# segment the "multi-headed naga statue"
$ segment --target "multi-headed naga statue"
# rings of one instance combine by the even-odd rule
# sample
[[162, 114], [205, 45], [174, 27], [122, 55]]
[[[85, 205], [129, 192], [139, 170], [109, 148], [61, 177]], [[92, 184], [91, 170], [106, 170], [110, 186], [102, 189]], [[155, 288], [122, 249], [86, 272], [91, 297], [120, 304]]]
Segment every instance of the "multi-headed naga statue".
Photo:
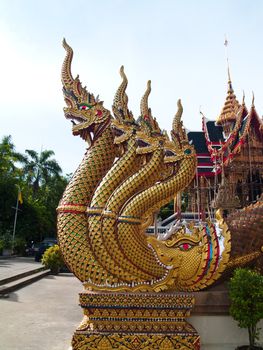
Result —
[[[87, 289], [98, 291], [132, 291], [199, 290], [211, 284], [221, 276], [231, 259], [230, 233], [225, 223], [221, 221], [219, 229], [224, 237], [224, 249], [219, 249], [218, 231], [211, 221], [193, 228], [188, 234], [185, 228], [181, 228], [166, 240], [159, 240], [155, 237], [145, 236], [145, 229], [152, 221], [153, 213], [173, 198], [175, 194], [189, 185], [195, 173], [196, 167], [196, 155], [194, 149], [189, 143], [181, 119], [183, 109], [179, 99], [178, 110], [173, 121], [170, 141], [167, 133], [162, 132], [148, 105], [148, 99], [151, 89], [150, 80], [141, 102], [141, 114], [137, 122], [129, 110], [126, 89], [128, 82], [122, 66], [120, 71], [122, 82], [115, 95], [113, 106], [114, 117], [93, 94], [83, 87], [78, 77], [72, 78], [71, 67], [73, 52], [70, 46], [64, 40], [63, 45], [66, 51], [62, 72], [63, 93], [67, 106], [64, 110], [65, 116], [73, 122], [73, 133], [88, 142], [89, 146], [80, 165], [68, 185], [58, 208], [58, 238], [65, 261], [74, 274], [82, 281]], [[241, 261], [249, 262], [260, 255], [260, 249], [243, 255]], [[237, 262], [234, 257], [232, 263], [233, 267]]]

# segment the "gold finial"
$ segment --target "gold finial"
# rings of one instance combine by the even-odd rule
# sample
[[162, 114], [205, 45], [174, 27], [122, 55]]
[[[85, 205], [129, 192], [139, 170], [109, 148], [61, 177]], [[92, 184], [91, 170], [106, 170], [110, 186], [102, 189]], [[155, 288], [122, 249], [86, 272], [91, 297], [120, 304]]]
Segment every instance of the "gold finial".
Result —
[[256, 107], [255, 106], [254, 104], [255, 98], [254, 93], [252, 90], [252, 108]]
[[243, 89], [242, 105], [244, 106], [245, 104], [245, 93]]
[[178, 99], [177, 104], [178, 109], [174, 117], [172, 127], [171, 136], [173, 140], [177, 147], [181, 147], [184, 141], [188, 139], [187, 138], [185, 130], [183, 127], [183, 125], [181, 119], [183, 112], [183, 107], [181, 103], [181, 99]]
[[232, 85], [232, 83], [230, 73], [230, 69], [228, 55], [227, 49], [228, 43], [226, 36], [225, 35], [225, 40], [224, 44], [226, 48], [226, 57], [227, 65], [228, 83], [228, 87], [227, 96], [223, 107], [221, 112], [216, 121], [217, 125], [223, 125], [227, 122], [232, 122], [236, 120], [236, 112], [240, 105], [236, 98]]
[[152, 115], [151, 109], [148, 106], [148, 98], [151, 91], [151, 81], [150, 79], [147, 83], [147, 87], [145, 92], [141, 100], [140, 107], [141, 114], [140, 121], [141, 127], [145, 129], [145, 132], [152, 135], [153, 134], [162, 134], [161, 130], [156, 120]]
[[225, 52], [227, 64], [227, 68], [228, 80], [228, 88], [229, 86], [228, 91], [229, 93], [233, 92], [232, 84], [231, 80], [230, 71], [229, 59], [228, 54], [228, 43], [229, 43], [225, 34], [225, 39], [224, 43], [225, 47]]
[[115, 95], [112, 108], [115, 116], [119, 121], [123, 121], [134, 122], [134, 119], [132, 114], [128, 109], [128, 97], [126, 93], [126, 89], [128, 84], [128, 80], [126, 75], [124, 71], [124, 67], [123, 64], [120, 68], [120, 75], [122, 79], [122, 81]]
[[64, 37], [63, 39], [62, 44], [64, 48], [66, 51], [66, 56], [63, 63], [62, 68], [62, 82], [64, 87], [67, 88], [67, 87], [72, 85], [74, 81], [74, 80], [71, 73], [71, 65], [73, 56], [73, 52], [72, 48], [68, 45]]
[[228, 94], [232, 94], [234, 91], [232, 85], [232, 83], [230, 73], [229, 61], [227, 57], [227, 64], [228, 80]]
[[172, 127], [172, 129], [177, 133], [181, 126], [181, 119], [183, 111], [183, 108], [181, 103], [181, 99], [178, 99], [177, 104], [177, 108], [178, 108], [173, 120]]
[[66, 52], [66, 56], [63, 63], [62, 68], [62, 83], [63, 85], [65, 98], [69, 99], [75, 103], [80, 103], [86, 101], [91, 104], [95, 104], [96, 102], [94, 96], [87, 91], [85, 87], [83, 88], [78, 75], [74, 80], [71, 73], [71, 66], [73, 55], [73, 49], [69, 46], [64, 37], [62, 44]]
[[230, 69], [229, 65], [229, 61], [227, 58], [227, 64], [228, 78], [228, 82], [231, 83]]
[[149, 113], [148, 102], [148, 98], [150, 94], [151, 90], [151, 81], [150, 79], [147, 83], [147, 87], [145, 92], [141, 100], [140, 107], [141, 114], [142, 118], [145, 118], [146, 115], [147, 117]]

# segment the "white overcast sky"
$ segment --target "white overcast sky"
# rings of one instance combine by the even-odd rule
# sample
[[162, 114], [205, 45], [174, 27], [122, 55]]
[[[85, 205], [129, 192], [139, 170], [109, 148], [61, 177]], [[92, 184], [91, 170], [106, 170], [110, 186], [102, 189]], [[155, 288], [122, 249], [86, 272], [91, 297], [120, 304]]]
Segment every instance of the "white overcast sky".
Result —
[[147, 80], [152, 79], [152, 92], [149, 98], [149, 104], [161, 127], [169, 131], [176, 108], [176, 100], [181, 97], [184, 108], [183, 120], [186, 128], [192, 130], [201, 130], [200, 108], [207, 118], [215, 119], [220, 112], [226, 96], [227, 84], [227, 69], [224, 42], [226, 33], [229, 42], [228, 53], [233, 86], [238, 99], [242, 101], [242, 91], [245, 91], [247, 107], [251, 105], [252, 89], [255, 94], [255, 105], [260, 116], [263, 112], [263, 47], [262, 43], [263, 1], [259, 0], [92, 0], [44, 0], [0, 0], [0, 113], [1, 117], [0, 136], [11, 135], [17, 150], [23, 152], [27, 149], [52, 149], [64, 173], [73, 173], [81, 159], [86, 146], [82, 140], [71, 135], [71, 123], [64, 118], [63, 111], [64, 103], [61, 89], [60, 74], [64, 53], [61, 43], [64, 36], [75, 52], [72, 67], [73, 75], [79, 74], [81, 80], [95, 95], [99, 94], [106, 108], [111, 108], [113, 98], [120, 81], [118, 69], [123, 63], [129, 82], [127, 92], [129, 99], [129, 107], [138, 117], [140, 100], [145, 90]]

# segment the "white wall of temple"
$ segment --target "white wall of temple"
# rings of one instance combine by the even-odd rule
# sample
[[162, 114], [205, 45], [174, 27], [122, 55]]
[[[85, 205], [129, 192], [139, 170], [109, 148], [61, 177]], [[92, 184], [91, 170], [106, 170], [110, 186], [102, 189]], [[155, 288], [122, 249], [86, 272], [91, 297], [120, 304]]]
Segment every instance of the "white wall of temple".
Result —
[[[236, 347], [242, 345], [249, 345], [248, 330], [239, 328], [236, 321], [235, 322], [231, 316], [193, 316], [188, 319], [188, 321], [198, 332], [201, 338], [201, 350], [232, 350]], [[260, 329], [260, 339], [258, 343], [263, 346], [263, 320], [261, 320], [258, 325]]]

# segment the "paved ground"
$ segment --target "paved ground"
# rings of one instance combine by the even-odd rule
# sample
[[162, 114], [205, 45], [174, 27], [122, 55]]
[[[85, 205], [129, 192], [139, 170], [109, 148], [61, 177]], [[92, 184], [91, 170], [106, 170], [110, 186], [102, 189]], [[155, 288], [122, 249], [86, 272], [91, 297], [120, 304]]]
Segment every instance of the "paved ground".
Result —
[[27, 271], [42, 267], [42, 264], [39, 262], [35, 262], [33, 257], [17, 257], [15, 258], [1, 258], [0, 261], [0, 280], [17, 275], [21, 273], [27, 272]]
[[80, 282], [70, 274], [63, 274], [56, 276], [48, 276], [9, 295], [9, 298], [0, 299], [0, 332], [1, 336], [0, 347], [1, 350], [68, 350], [70, 346], [71, 337], [78, 324], [82, 318], [82, 312], [78, 304], [78, 294], [82, 289]]
[[[66, 273], [55, 276], [50, 275], [38, 281], [15, 292], [10, 294], [8, 298], [0, 298], [0, 350], [69, 350], [72, 335], [82, 318], [82, 312], [78, 304], [78, 294], [82, 289], [81, 283], [71, 274]], [[237, 345], [246, 343], [247, 338], [247, 334], [246, 330], [240, 330], [230, 316], [193, 316], [190, 321], [197, 330], [201, 336], [202, 344], [202, 350], [233, 350]], [[42, 265], [39, 263], [35, 263], [31, 258], [18, 258], [10, 259], [0, 260], [0, 279], [8, 277], [16, 273], [20, 273]], [[261, 343], [263, 340], [263, 322], [261, 322]]]

